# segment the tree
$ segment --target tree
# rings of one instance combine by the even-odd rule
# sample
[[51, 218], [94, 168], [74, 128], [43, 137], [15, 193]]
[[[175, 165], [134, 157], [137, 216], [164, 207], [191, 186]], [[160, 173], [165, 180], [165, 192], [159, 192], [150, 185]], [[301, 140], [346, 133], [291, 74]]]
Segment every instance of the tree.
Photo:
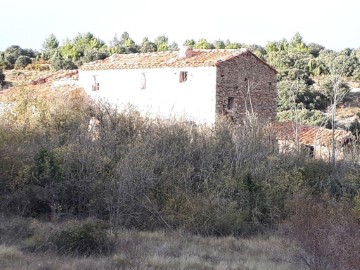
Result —
[[311, 43], [307, 44], [309, 51], [309, 53], [313, 55], [314, 57], [318, 57], [321, 51], [325, 49], [325, 47], [319, 44], [314, 43]]
[[13, 68], [18, 57], [23, 54], [23, 51], [21, 47], [17, 45], [13, 45], [9, 47], [4, 51], [4, 60], [7, 66], [7, 68], [11, 69]]
[[289, 45], [288, 49], [292, 51], [301, 52], [308, 52], [309, 50], [307, 46], [303, 41], [303, 37], [301, 36], [299, 32], [297, 32], [292, 38], [289, 44]]
[[108, 57], [109, 55], [110, 54], [104, 51], [100, 51], [95, 49], [92, 49], [90, 50], [85, 51], [84, 57], [82, 58], [82, 62], [85, 63], [86, 63], [98, 60], [102, 60]]
[[213, 46], [217, 49], [225, 49], [225, 45], [224, 41], [223, 41], [219, 39], [220, 40], [216, 40], [213, 44]]
[[209, 49], [213, 48], [213, 45], [210, 43], [204, 38], [200, 38], [194, 46], [195, 49]]
[[45, 51], [55, 49], [57, 49], [59, 46], [59, 42], [54, 34], [52, 34], [43, 42], [42, 49]]
[[189, 39], [185, 40], [185, 41], [183, 45], [188, 47], [193, 48], [195, 44], [195, 40], [193, 39]]
[[58, 48], [59, 46], [59, 42], [54, 34], [51, 34], [43, 43], [42, 48], [43, 58], [48, 59], [52, 58], [51, 57], [55, 52]]
[[169, 50], [168, 37], [165, 36], [165, 35], [161, 35], [157, 37], [154, 42], [155, 43], [157, 47], [157, 51], [159, 52], [161, 51], [165, 51]]
[[238, 49], [242, 47], [240, 43], [232, 42], [229, 41], [231, 40], [226, 40], [225, 45], [225, 49]]
[[148, 37], [145, 37], [140, 45], [140, 51], [141, 53], [156, 52], [157, 50], [157, 45], [154, 43], [150, 41], [149, 41]]
[[118, 53], [122, 54], [125, 53], [135, 53], [139, 51], [139, 49], [137, 45], [135, 44], [134, 40], [132, 40], [127, 32], [124, 32], [121, 36], [120, 40], [117, 35], [116, 33], [110, 43], [110, 52], [111, 54]]
[[17, 59], [14, 66], [17, 69], [25, 68], [28, 65], [32, 63], [32, 61], [30, 57], [22, 55], [20, 55]]

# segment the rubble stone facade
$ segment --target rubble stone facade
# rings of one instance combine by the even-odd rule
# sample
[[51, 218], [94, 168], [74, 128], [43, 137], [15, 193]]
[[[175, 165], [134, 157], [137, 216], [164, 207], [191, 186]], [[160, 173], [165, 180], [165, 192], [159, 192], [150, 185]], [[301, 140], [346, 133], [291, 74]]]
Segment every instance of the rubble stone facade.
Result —
[[216, 113], [228, 115], [236, 122], [245, 117], [246, 114], [255, 115], [261, 119], [267, 119], [273, 122], [276, 118], [277, 107], [276, 76], [277, 72], [272, 68], [252, 53], [243, 53], [238, 56], [221, 63], [217, 64], [216, 83]]

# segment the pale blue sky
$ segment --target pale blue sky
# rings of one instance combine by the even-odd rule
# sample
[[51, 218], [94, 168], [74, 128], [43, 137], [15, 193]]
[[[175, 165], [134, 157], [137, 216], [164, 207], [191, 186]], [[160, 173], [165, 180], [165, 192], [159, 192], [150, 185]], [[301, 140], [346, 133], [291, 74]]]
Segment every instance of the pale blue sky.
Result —
[[180, 0], [176, 1], [156, 0], [130, 0], [126, 1], [104, 0], [1, 0], [0, 5], [1, 10], [0, 35], [0, 51], [11, 45], [19, 45], [23, 48], [30, 48], [40, 50], [44, 40], [52, 33], [62, 42], [66, 38], [73, 38], [78, 33], [92, 32], [96, 36], [108, 43], [116, 32], [119, 36], [126, 30], [138, 44], [146, 36], [153, 39], [162, 34], [168, 36], [170, 41], [175, 41], [180, 45], [188, 38], [198, 39], [205, 38], [212, 42], [217, 39], [229, 39], [237, 42], [264, 45], [269, 41], [279, 40], [283, 38], [290, 39], [296, 32], [300, 32], [306, 42], [315, 42], [338, 51], [347, 47], [354, 48], [360, 47], [360, 0], [330, 0], [326, 1], [314, 0], [293, 1], [289, 0], [254, 0], [242, 1], [228, 0], [212, 1]]

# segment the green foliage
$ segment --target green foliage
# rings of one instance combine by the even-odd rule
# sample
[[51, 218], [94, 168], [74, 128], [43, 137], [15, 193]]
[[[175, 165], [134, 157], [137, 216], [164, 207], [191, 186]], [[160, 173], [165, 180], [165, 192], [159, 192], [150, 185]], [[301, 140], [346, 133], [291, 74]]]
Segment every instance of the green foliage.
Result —
[[224, 41], [220, 40], [216, 40], [213, 44], [216, 49], [225, 49], [225, 45]]
[[[334, 86], [335, 82], [334, 80], [334, 76], [330, 75], [328, 76], [323, 76], [319, 82], [319, 92], [323, 94], [328, 102], [328, 103], [332, 103], [334, 99]], [[337, 95], [338, 97], [342, 97], [346, 95], [350, 90], [350, 88], [347, 83], [342, 81], [339, 85], [337, 91]]]
[[212, 49], [213, 47], [213, 45], [206, 40], [207, 39], [202, 38], [200, 39], [195, 43], [194, 48], [197, 49]]
[[185, 46], [189, 46], [187, 47], [193, 48], [194, 47], [196, 42], [195, 41], [194, 39], [189, 39], [185, 40], [185, 41], [183, 45]]
[[47, 60], [51, 58], [58, 50], [59, 46], [59, 42], [54, 34], [52, 34], [43, 42], [42, 49], [42, 57]]
[[22, 55], [18, 57], [16, 61], [14, 66], [16, 69], [20, 69], [24, 68], [28, 65], [32, 63], [32, 62], [31, 58], [27, 56]]
[[81, 62], [86, 63], [98, 60], [102, 60], [108, 57], [109, 55], [110, 54], [105, 51], [91, 50], [86, 50]]
[[140, 51], [141, 53], [156, 52], [157, 50], [157, 45], [155, 43], [148, 41], [150, 40], [146, 37], [145, 37], [140, 45]]
[[55, 70], [70, 70], [77, 69], [77, 67], [72, 60], [68, 59], [65, 60], [60, 58], [55, 58], [51, 60], [51, 67]]
[[56, 252], [60, 254], [75, 255], [89, 256], [94, 255], [108, 255], [112, 252], [113, 248], [113, 243], [110, 239], [107, 234], [108, 226], [103, 222], [89, 219], [75, 224], [70, 224], [64, 229], [59, 231], [52, 234], [49, 239], [49, 242]]
[[358, 139], [360, 135], [360, 124], [358, 119], [355, 119], [351, 124], [349, 128], [349, 131], [351, 131], [353, 135], [357, 137]]
[[328, 119], [327, 118], [321, 111], [317, 110], [298, 109], [299, 110], [287, 110], [279, 112], [278, 111], [277, 117], [278, 121], [297, 121], [302, 124], [314, 125], [318, 126], [326, 124]]
[[132, 40], [127, 32], [124, 32], [121, 36], [120, 40], [116, 34], [113, 39], [110, 43], [110, 51], [112, 54], [115, 53], [134, 53], [138, 52], [138, 47], [135, 43], [134, 40]]
[[2, 86], [5, 80], [5, 74], [4, 74], [2, 69], [0, 69], [0, 86]]
[[[19, 46], [18, 45], [14, 45], [7, 48], [2, 55], [1, 59], [2, 58], [5, 68], [10, 69], [14, 68], [15, 67], [22, 68], [27, 63], [31, 63], [31, 59], [29, 58], [33, 58], [38, 54], [34, 51], [30, 49], [23, 49]], [[19, 57], [21, 59], [17, 62], [17, 61]], [[16, 61], [17, 65], [16, 67]]]
[[54, 153], [45, 149], [41, 149], [34, 157], [34, 164], [30, 171], [30, 177], [31, 177], [30, 181], [35, 184], [40, 186], [44, 186], [49, 183], [53, 181], [59, 181], [60, 177], [60, 167]]

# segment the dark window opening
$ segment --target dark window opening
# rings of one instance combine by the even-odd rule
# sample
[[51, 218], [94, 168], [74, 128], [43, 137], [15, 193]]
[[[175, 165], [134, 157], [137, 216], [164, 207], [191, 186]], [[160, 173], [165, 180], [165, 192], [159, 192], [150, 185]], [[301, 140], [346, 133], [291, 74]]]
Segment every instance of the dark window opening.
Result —
[[221, 73], [221, 77], [224, 77], [226, 75], [222, 74]]
[[93, 78], [92, 91], [98, 91], [99, 89], [99, 83], [97, 81], [97, 75], [93, 75]]
[[245, 78], [245, 82], [246, 81], [249, 79]]
[[272, 84], [272, 82], [267, 83], [269, 84], [270, 87]]
[[179, 81], [180, 83], [183, 82], [187, 81], [188, 72], [186, 71], [182, 71], [180, 72]]
[[92, 86], [92, 91], [98, 91], [99, 89], [99, 83], [94, 82]]
[[140, 88], [142, 89], [146, 89], [146, 78], [145, 73], [141, 73], [141, 79]]
[[228, 99], [227, 108], [228, 110], [232, 110], [234, 107], [235, 106], [234, 97], [229, 97]]
[[315, 156], [315, 149], [313, 145], [304, 145], [305, 150], [306, 150], [309, 157], [314, 158]]

